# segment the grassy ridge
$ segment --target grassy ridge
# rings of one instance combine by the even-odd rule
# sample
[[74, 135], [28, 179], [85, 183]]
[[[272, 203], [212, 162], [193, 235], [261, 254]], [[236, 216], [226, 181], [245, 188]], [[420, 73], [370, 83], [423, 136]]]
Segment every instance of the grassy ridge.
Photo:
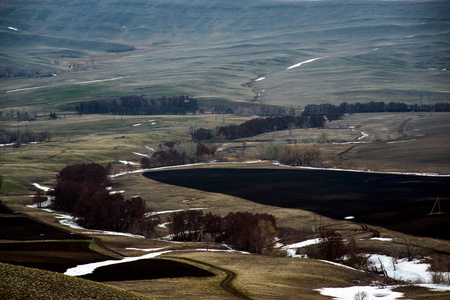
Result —
[[0, 298], [5, 299], [152, 299], [145, 296], [113, 287], [82, 279], [68, 276], [57, 273], [1, 263], [0, 264], [0, 276], [2, 279], [0, 283]]

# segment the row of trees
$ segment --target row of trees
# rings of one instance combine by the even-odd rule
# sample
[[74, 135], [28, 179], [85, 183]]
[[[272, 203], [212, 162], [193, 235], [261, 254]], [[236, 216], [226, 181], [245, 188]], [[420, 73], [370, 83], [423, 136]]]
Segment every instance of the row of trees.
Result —
[[195, 114], [198, 109], [198, 104], [197, 99], [191, 98], [188, 96], [168, 97], [164, 97], [152, 99], [148, 99], [144, 98], [144, 95], [134, 95], [130, 96], [125, 96], [118, 99], [95, 100], [84, 102], [80, 102], [75, 108], [79, 114], [102, 114], [109, 113], [123, 115], [148, 115], [171, 114], [179, 115], [189, 113], [193, 113]]
[[278, 116], [291, 115], [295, 115], [295, 110], [294, 112], [292, 108], [289, 112], [286, 112], [286, 109], [280, 107], [265, 105], [253, 105], [255, 106], [245, 107], [239, 107], [233, 110], [233, 114], [237, 116]]
[[345, 102], [337, 106], [330, 104], [311, 104], [306, 106], [302, 114], [306, 116], [319, 115], [325, 115], [330, 120], [335, 120], [340, 118], [343, 114], [360, 113], [389, 112], [400, 112], [421, 111], [425, 112], [430, 111], [450, 111], [450, 103], [438, 103], [431, 105], [406, 104], [404, 103], [392, 102], [386, 103], [382, 101], [378, 102], [372, 101], [367, 103], [361, 103], [357, 102], [352, 104]]
[[49, 131], [45, 131], [38, 133], [36, 133], [30, 130], [20, 131], [22, 132], [16, 131], [8, 131], [0, 128], [0, 144], [8, 144], [13, 143], [17, 145], [15, 146], [20, 146], [20, 144], [25, 143], [38, 142], [51, 141], [51, 134]]
[[191, 131], [191, 136], [193, 140], [203, 140], [217, 138], [223, 140], [230, 140], [255, 136], [262, 133], [280, 130], [284, 130], [290, 128], [319, 128], [324, 126], [325, 122], [325, 118], [321, 115], [312, 115], [310, 116], [286, 116], [262, 118], [255, 118], [238, 125], [232, 125], [213, 128], [215, 129], [209, 129], [201, 128]]
[[68, 166], [61, 170], [57, 176], [57, 184], [53, 191], [48, 192], [49, 196], [53, 196], [52, 207], [57, 210], [69, 212], [73, 214], [76, 218], [76, 222], [81, 226], [92, 229], [109, 230], [134, 233], [149, 236], [153, 234], [155, 226], [159, 223], [159, 219], [156, 215], [148, 218], [144, 215], [150, 211], [146, 206], [145, 201], [139, 197], [134, 197], [126, 201], [121, 194], [110, 193], [106, 188], [109, 183], [107, 171], [101, 165], [93, 163], [89, 164], [82, 163]]
[[239, 250], [260, 253], [265, 250], [272, 250], [278, 233], [275, 216], [267, 214], [254, 214], [247, 212], [242, 212], [230, 213], [224, 217], [210, 213], [204, 214], [202, 211], [194, 210], [173, 213], [170, 217], [170, 229], [173, 240], [182, 241], [224, 242]]
[[155, 153], [153, 153], [151, 157], [143, 157], [140, 162], [142, 168], [150, 168], [186, 164], [208, 161], [215, 150], [213, 146], [209, 147], [201, 143], [186, 143], [166, 142], [159, 145]]

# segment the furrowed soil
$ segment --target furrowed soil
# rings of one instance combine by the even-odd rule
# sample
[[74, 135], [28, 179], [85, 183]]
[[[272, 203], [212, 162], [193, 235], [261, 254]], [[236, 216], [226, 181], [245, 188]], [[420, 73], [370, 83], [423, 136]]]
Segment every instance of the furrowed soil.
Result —
[[427, 236], [450, 240], [450, 235], [445, 225], [450, 221], [450, 215], [444, 214], [428, 216], [438, 196], [443, 199], [441, 207], [442, 211], [450, 211], [450, 205], [446, 200], [450, 198], [450, 178], [444, 177], [434, 177], [323, 170], [263, 169], [201, 169], [191, 169], [149, 172], [143, 174], [148, 178], [169, 184], [216, 193], [222, 193], [249, 200], [261, 204], [286, 208], [293, 208], [311, 211], [334, 219], [341, 220], [348, 216], [354, 216], [356, 221], [387, 228], [397, 231], [420, 236]]

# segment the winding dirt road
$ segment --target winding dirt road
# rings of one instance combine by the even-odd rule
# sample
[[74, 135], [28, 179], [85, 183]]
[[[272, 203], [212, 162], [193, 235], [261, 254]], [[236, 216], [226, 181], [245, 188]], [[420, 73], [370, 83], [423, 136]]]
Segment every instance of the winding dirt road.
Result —
[[237, 275], [236, 273], [230, 270], [226, 269], [204, 262], [188, 258], [180, 257], [164, 256], [167, 258], [184, 260], [190, 262], [206, 266], [213, 269], [223, 272], [227, 274], [226, 278], [220, 284], [223, 289], [228, 292], [241, 299], [252, 299], [242, 293], [233, 287], [233, 282]]

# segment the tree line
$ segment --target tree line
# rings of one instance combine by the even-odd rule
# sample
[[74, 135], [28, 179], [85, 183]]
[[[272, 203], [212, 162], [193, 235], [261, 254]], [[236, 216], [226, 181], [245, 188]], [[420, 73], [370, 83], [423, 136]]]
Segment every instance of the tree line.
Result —
[[38, 142], [38, 143], [51, 140], [51, 132], [47, 131], [36, 133], [30, 130], [20, 131], [15, 130], [13, 131], [8, 131], [4, 129], [0, 129], [0, 144], [14, 144], [17, 148], [23, 143], [29, 143]]
[[104, 114], [127, 115], [155, 115], [166, 114], [183, 115], [187, 113], [191, 113], [195, 114], [198, 109], [198, 100], [187, 96], [178, 96], [147, 99], [142, 95], [133, 95], [131, 96], [124, 96], [117, 99], [93, 100], [92, 101], [80, 102], [75, 108], [78, 114]]
[[410, 111], [423, 112], [435, 111], [437, 112], [450, 111], [450, 103], [438, 103], [431, 105], [406, 104], [404, 103], [392, 102], [386, 103], [382, 101], [378, 102], [373, 101], [366, 103], [351, 103], [343, 102], [338, 106], [330, 104], [311, 104], [307, 105], [301, 115], [309, 116], [316, 115], [325, 115], [330, 120], [334, 120], [339, 119], [343, 114], [362, 113], [389, 112], [412, 112]]
[[160, 144], [155, 152], [149, 157], [143, 157], [140, 161], [141, 167], [145, 169], [157, 167], [169, 166], [202, 162], [207, 161], [211, 156], [215, 150], [213, 145], [207, 146], [201, 143], [182, 143], [170, 141]]
[[256, 253], [261, 253], [264, 251], [269, 251], [273, 248], [278, 232], [275, 217], [266, 213], [262, 214], [254, 214], [247, 212], [240, 212], [230, 213], [224, 217], [210, 213], [205, 214], [201, 211], [197, 210], [188, 210], [174, 213], [170, 216], [170, 229], [173, 240], [180, 241], [200, 241], [208, 243], [215, 243], [213, 242], [225, 243], [236, 249]]
[[311, 115], [309, 116], [305, 115], [303, 116], [286, 116], [262, 118], [255, 118], [238, 125], [231, 125], [219, 127], [212, 129], [198, 128], [200, 129], [191, 130], [191, 136], [193, 140], [205, 140], [217, 138], [223, 140], [230, 140], [255, 136], [262, 133], [287, 129], [291, 127], [300, 128], [319, 128], [324, 126], [325, 122], [325, 118], [321, 115]]
[[53, 198], [51, 207], [56, 210], [72, 213], [79, 225], [86, 228], [104, 230], [110, 230], [122, 232], [128, 232], [150, 236], [154, 233], [155, 226], [159, 223], [159, 216], [145, 217], [145, 214], [151, 210], [147, 208], [144, 200], [140, 197], [135, 197], [125, 200], [121, 194], [109, 192], [106, 187], [109, 183], [107, 171], [103, 166], [93, 163], [88, 164], [84, 163], [69, 165], [60, 171], [57, 176], [57, 183], [54, 189], [47, 194]]

